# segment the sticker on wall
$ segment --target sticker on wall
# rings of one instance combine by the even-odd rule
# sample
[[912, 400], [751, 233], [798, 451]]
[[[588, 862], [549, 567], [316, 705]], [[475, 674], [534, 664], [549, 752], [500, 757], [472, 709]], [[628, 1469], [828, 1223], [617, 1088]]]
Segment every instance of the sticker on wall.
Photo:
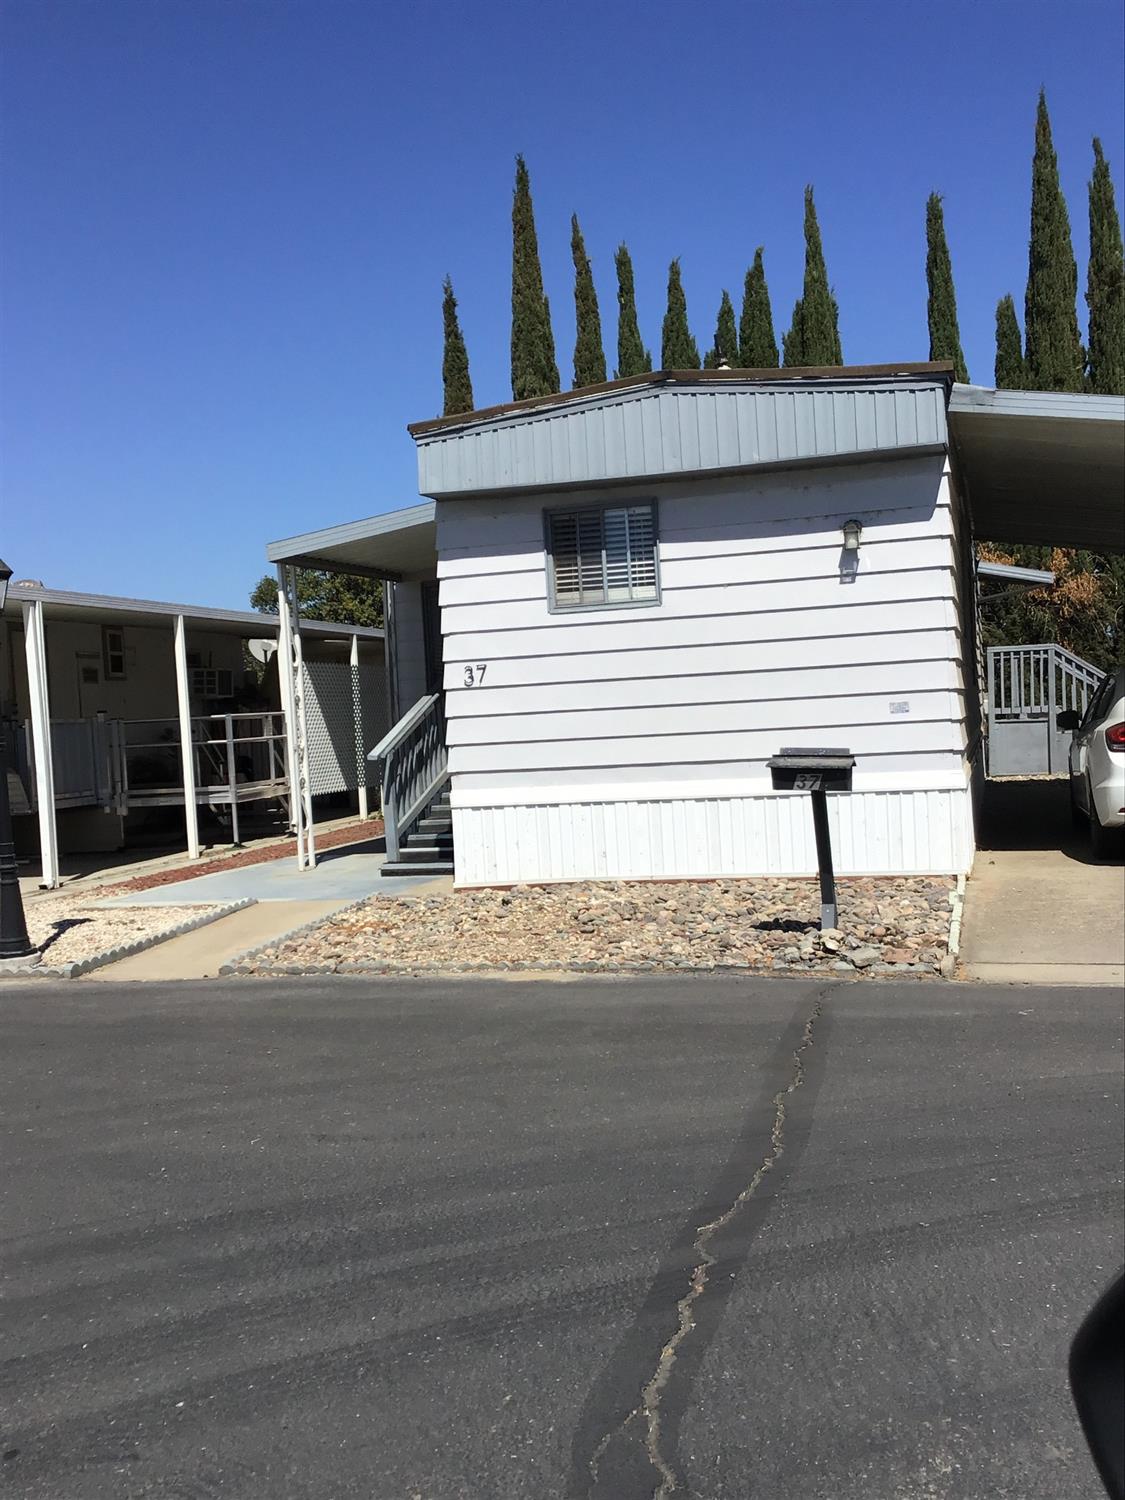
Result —
[[893, 700], [889, 704], [890, 714], [897, 715], [908, 714], [910, 711], [910, 706], [908, 701], [900, 700], [897, 701]]

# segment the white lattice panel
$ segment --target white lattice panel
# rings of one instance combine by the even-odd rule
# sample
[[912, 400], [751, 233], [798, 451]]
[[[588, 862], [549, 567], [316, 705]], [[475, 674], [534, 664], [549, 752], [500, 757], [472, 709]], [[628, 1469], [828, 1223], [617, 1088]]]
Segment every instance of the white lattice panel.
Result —
[[382, 668], [362, 663], [357, 670], [341, 662], [305, 661], [304, 668], [305, 710], [310, 787], [313, 795], [356, 789], [362, 784], [370, 784], [370, 769], [365, 754], [383, 735], [387, 718]]

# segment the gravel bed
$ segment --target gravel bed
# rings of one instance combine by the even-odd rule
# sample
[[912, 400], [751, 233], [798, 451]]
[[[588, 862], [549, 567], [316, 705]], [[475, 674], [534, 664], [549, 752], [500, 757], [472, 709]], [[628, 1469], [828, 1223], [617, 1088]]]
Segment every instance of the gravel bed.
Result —
[[183, 925], [226, 909], [230, 903], [113, 907], [101, 905], [97, 899], [65, 896], [27, 902], [25, 913], [29, 937], [42, 951], [42, 965], [54, 969], [77, 963], [84, 964], [105, 954], [167, 935]]
[[767, 879], [688, 883], [601, 882], [477, 891], [394, 899], [376, 896], [241, 958], [232, 968], [238, 973], [365, 972], [469, 972], [484, 969], [566, 969], [582, 971], [723, 968], [789, 972], [951, 974], [954, 960], [947, 946], [956, 884], [951, 876], [844, 880], [838, 882], [838, 928], [820, 932], [818, 882], [807, 879]]

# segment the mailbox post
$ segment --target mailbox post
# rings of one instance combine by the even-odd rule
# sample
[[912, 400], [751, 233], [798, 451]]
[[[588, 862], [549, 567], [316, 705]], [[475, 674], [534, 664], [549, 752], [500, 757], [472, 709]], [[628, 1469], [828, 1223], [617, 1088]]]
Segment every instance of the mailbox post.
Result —
[[832, 749], [786, 747], [768, 761], [775, 789], [806, 791], [810, 793], [817, 853], [821, 902], [821, 931], [833, 928], [837, 925], [837, 908], [826, 794], [829, 790], [850, 792], [855, 758], [847, 749]]

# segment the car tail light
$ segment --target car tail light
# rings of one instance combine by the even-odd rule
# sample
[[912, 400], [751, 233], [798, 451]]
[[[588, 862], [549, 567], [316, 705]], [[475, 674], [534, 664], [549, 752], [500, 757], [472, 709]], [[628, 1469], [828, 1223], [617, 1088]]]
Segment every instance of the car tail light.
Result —
[[1120, 752], [1125, 752], [1125, 721], [1108, 727], [1105, 731], [1105, 739], [1109, 749]]

